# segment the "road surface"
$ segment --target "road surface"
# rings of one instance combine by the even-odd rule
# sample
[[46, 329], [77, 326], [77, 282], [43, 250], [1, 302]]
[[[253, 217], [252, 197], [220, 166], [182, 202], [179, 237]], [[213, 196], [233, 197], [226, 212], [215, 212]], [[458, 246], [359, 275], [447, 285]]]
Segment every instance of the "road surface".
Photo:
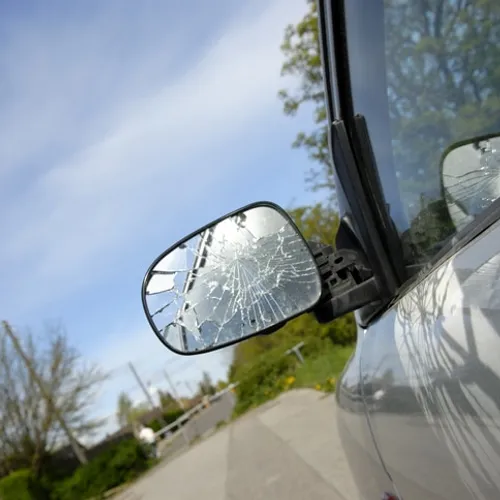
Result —
[[310, 390], [299, 390], [286, 393], [278, 399], [246, 415], [207, 438], [175, 458], [167, 460], [121, 495], [116, 500], [162, 500], [168, 498], [179, 500], [304, 500], [346, 500], [358, 497], [352, 478], [343, 454], [335, 424], [335, 404], [333, 396], [324, 397], [321, 393]]

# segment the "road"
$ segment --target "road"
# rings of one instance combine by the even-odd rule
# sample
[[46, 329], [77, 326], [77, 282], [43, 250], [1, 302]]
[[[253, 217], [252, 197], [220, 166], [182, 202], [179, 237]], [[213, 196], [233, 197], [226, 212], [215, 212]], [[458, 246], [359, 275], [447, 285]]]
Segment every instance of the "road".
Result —
[[335, 424], [335, 402], [333, 396], [324, 396], [318, 392], [310, 390], [297, 390], [283, 394], [280, 398], [246, 415], [195, 445], [180, 455], [165, 461], [128, 491], [119, 496], [116, 500], [158, 500], [168, 498], [179, 500], [255, 500], [265, 499], [282, 500], [346, 500], [359, 497], [343, 454]]

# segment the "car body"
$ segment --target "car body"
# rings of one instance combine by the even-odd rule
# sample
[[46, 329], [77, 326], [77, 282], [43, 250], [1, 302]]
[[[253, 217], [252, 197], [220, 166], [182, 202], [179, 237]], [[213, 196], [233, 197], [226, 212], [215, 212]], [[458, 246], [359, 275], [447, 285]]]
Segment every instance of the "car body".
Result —
[[[500, 23], [500, 3], [493, 0], [317, 0], [317, 11], [327, 113], [327, 128], [341, 225], [335, 241], [323, 242], [335, 248], [332, 259], [320, 248], [313, 251], [323, 284], [330, 293], [313, 304], [316, 314], [322, 306], [322, 321], [334, 320], [340, 313], [355, 311], [358, 333], [356, 349], [336, 385], [337, 422], [344, 447], [362, 499], [493, 500], [500, 496], [500, 139]], [[354, 269], [363, 271], [354, 282], [342, 282], [332, 263], [351, 256]], [[161, 337], [146, 304], [147, 287], [153, 271], [174, 246], [153, 262], [143, 285], [143, 302], [152, 328]], [[255, 333], [269, 333], [283, 323], [258, 327]], [[323, 265], [337, 277], [332, 281], [322, 270]], [[183, 248], [194, 233], [175, 245]]]
[[[339, 381], [336, 396], [338, 407], [338, 423], [343, 444], [363, 498], [373, 498], [383, 492], [399, 492], [402, 498], [452, 499], [483, 498], [489, 500], [500, 496], [500, 360], [498, 354], [500, 347], [500, 224], [496, 222], [460, 251], [440, 264], [408, 290], [379, 318], [365, 329], [360, 328], [357, 349]], [[383, 387], [383, 396], [373, 404], [373, 387]], [[365, 404], [359, 406], [359, 387]]]
[[[375, 218], [376, 238], [388, 241], [380, 259], [386, 273], [388, 260], [396, 263], [387, 279], [388, 283], [396, 283], [396, 289], [388, 293], [389, 300], [377, 310], [357, 310], [358, 340], [356, 351], [343, 372], [336, 395], [340, 434], [362, 499], [380, 498], [387, 494], [406, 499], [500, 499], [500, 303], [499, 299], [500, 241], [498, 170], [494, 172], [493, 194], [480, 212], [460, 228], [454, 219], [455, 229], [443, 238], [440, 247], [412, 261], [402, 254], [397, 245], [411, 230], [411, 221], [405, 228], [398, 223], [397, 197], [402, 195], [396, 177], [378, 167], [376, 182], [372, 179], [369, 162], [357, 161], [360, 191]], [[481, 2], [470, 2], [467, 6], [452, 1], [405, 2], [349, 0], [345, 2], [319, 1], [324, 63], [332, 69], [326, 81], [331, 121], [345, 121], [353, 150], [362, 148], [356, 128], [355, 115], [362, 114], [371, 139], [375, 160], [380, 166], [387, 158], [391, 132], [395, 140], [397, 122], [388, 111], [390, 73], [397, 65], [396, 48], [391, 47], [388, 17], [395, 16], [401, 24], [413, 15], [413, 22], [427, 16], [431, 30], [436, 15], [443, 17], [462, 14], [461, 8], [481, 19]], [[439, 150], [441, 155], [451, 143], [471, 139], [476, 135], [500, 133], [500, 118], [497, 114], [495, 119], [467, 126]], [[340, 213], [362, 227], [354, 229], [362, 245], [367, 239], [360, 210], [352, 204], [353, 194], [339, 196]], [[352, 191], [352, 181], [347, 172], [337, 169], [337, 186]], [[478, 37], [476, 47], [498, 55], [498, 47], [483, 48], [487, 41]], [[407, 95], [425, 91], [425, 81], [417, 82]], [[484, 184], [476, 186], [476, 197], [487, 191]], [[492, 3], [484, 2], [498, 16], [499, 8]], [[490, 91], [498, 96], [500, 86], [492, 85]], [[473, 180], [463, 178], [464, 188], [472, 185]], [[383, 219], [387, 212], [391, 215], [392, 225]], [[481, 32], [486, 17], [475, 26]], [[409, 139], [408, 151], [418, 141]], [[363, 81], [369, 81], [369, 89], [362, 88]], [[390, 206], [389, 211], [380, 210], [383, 205]], [[359, 392], [365, 404], [359, 405]], [[447, 56], [444, 42], [440, 49]], [[397, 236], [390, 230], [398, 226]], [[343, 161], [339, 154], [336, 166]], [[380, 104], [371, 106], [370, 99]], [[377, 217], [377, 204], [382, 216]], [[369, 193], [370, 184], [376, 188]]]

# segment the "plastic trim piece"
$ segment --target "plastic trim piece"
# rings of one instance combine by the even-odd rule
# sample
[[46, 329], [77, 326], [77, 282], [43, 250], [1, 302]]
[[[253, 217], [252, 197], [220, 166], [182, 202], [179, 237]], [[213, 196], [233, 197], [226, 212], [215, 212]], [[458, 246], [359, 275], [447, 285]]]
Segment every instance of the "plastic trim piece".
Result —
[[345, 314], [368, 304], [379, 301], [380, 293], [378, 282], [368, 265], [366, 259], [362, 253], [353, 249], [343, 249], [335, 251], [331, 246], [316, 242], [308, 242], [311, 248], [321, 275], [323, 287], [323, 293], [320, 301], [313, 310], [316, 320], [320, 323], [327, 323]]

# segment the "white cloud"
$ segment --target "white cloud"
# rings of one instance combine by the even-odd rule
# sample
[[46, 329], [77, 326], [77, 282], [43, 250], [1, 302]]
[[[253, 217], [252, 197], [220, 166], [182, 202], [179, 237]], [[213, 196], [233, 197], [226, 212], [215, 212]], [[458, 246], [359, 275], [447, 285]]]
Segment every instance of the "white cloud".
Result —
[[[3, 238], [0, 250], [4, 311], [10, 315], [9, 307], [29, 310], [35, 301], [52, 300], [68, 295], [105, 267], [114, 265], [113, 256], [124, 246], [137, 243], [146, 231], [144, 227], [159, 213], [174, 226], [180, 214], [186, 212], [195, 199], [198, 205], [210, 202], [203, 190], [221, 193], [236, 164], [209, 162], [223, 149], [238, 157], [233, 145], [255, 129], [266, 127], [267, 119], [279, 106], [275, 93], [284, 84], [278, 73], [283, 59], [279, 48], [286, 23], [298, 21], [307, 8], [304, 0], [263, 0], [260, 13], [253, 2], [216, 42], [202, 50], [198, 62], [182, 74], [169, 78], [169, 71], [184, 54], [184, 45], [193, 36], [189, 26], [177, 26], [171, 22], [161, 38], [120, 50], [114, 36], [113, 13], [78, 26], [58, 24], [50, 30], [35, 26], [11, 27], [12, 43], [0, 46], [0, 71], [9, 78], [1, 83], [4, 98], [0, 119], [0, 189], [3, 217], [0, 223]], [[138, 369], [147, 374], [171, 365], [176, 369], [180, 359], [163, 347], [144, 321], [135, 323], [134, 311], [109, 311], [109, 315], [134, 324], [104, 335], [91, 333], [86, 340], [90, 352], [84, 352], [107, 369], [138, 360]], [[193, 380], [205, 369], [216, 379], [226, 373], [228, 352], [220, 352], [190, 358], [194, 365], [177, 376]], [[100, 414], [114, 411], [119, 391], [136, 385], [127, 368], [106, 385], [97, 408]], [[87, 311], [82, 309], [79, 320], [85, 325]]]
[[[26, 107], [11, 128], [16, 135], [6, 134], [17, 149], [8, 151], [11, 162], [19, 161], [21, 148], [39, 146], [34, 138], [40, 133], [38, 142], [53, 144], [61, 136], [79, 147], [56, 164], [44, 166], [39, 176], [26, 177], [26, 188], [7, 205], [4, 197], [3, 213], [9, 213], [10, 219], [2, 229], [5, 237], [0, 252], [0, 262], [8, 269], [19, 268], [16, 278], [19, 291], [34, 280], [44, 286], [46, 294], [64, 293], [88, 278], [90, 265], [97, 272], [115, 250], [140, 233], [140, 226], [156, 209], [171, 215], [187, 204], [186, 193], [192, 198], [201, 195], [201, 187], [219, 184], [225, 173], [214, 165], [207, 166], [202, 160], [212, 149], [231, 143], [235, 136], [263, 119], [270, 106], [276, 106], [276, 91], [280, 87], [279, 70], [282, 58], [279, 48], [284, 26], [298, 19], [305, 9], [304, 0], [274, 0], [258, 15], [244, 15], [206, 53], [196, 66], [181, 77], [148, 94], [144, 88], [134, 89], [132, 102], [123, 94], [104, 118], [96, 108], [91, 110], [95, 117], [95, 130], [82, 139], [71, 136], [79, 133], [79, 127], [71, 125], [74, 96], [72, 82], [80, 87], [100, 78], [100, 66], [105, 73], [106, 61], [78, 60], [78, 71], [65, 83], [68, 87], [49, 94], [55, 100], [48, 103], [38, 102], [34, 109], [28, 109], [33, 100], [26, 99]], [[39, 84], [35, 73], [29, 82], [24, 81], [23, 90], [28, 92]], [[53, 113], [65, 110], [65, 120], [52, 119]], [[0, 137], [8, 131], [9, 123], [0, 129]], [[51, 79], [41, 82], [45, 88], [50, 88]], [[67, 60], [57, 60], [62, 69]], [[57, 83], [57, 70], [53, 76]], [[61, 123], [70, 129], [61, 128]]]

